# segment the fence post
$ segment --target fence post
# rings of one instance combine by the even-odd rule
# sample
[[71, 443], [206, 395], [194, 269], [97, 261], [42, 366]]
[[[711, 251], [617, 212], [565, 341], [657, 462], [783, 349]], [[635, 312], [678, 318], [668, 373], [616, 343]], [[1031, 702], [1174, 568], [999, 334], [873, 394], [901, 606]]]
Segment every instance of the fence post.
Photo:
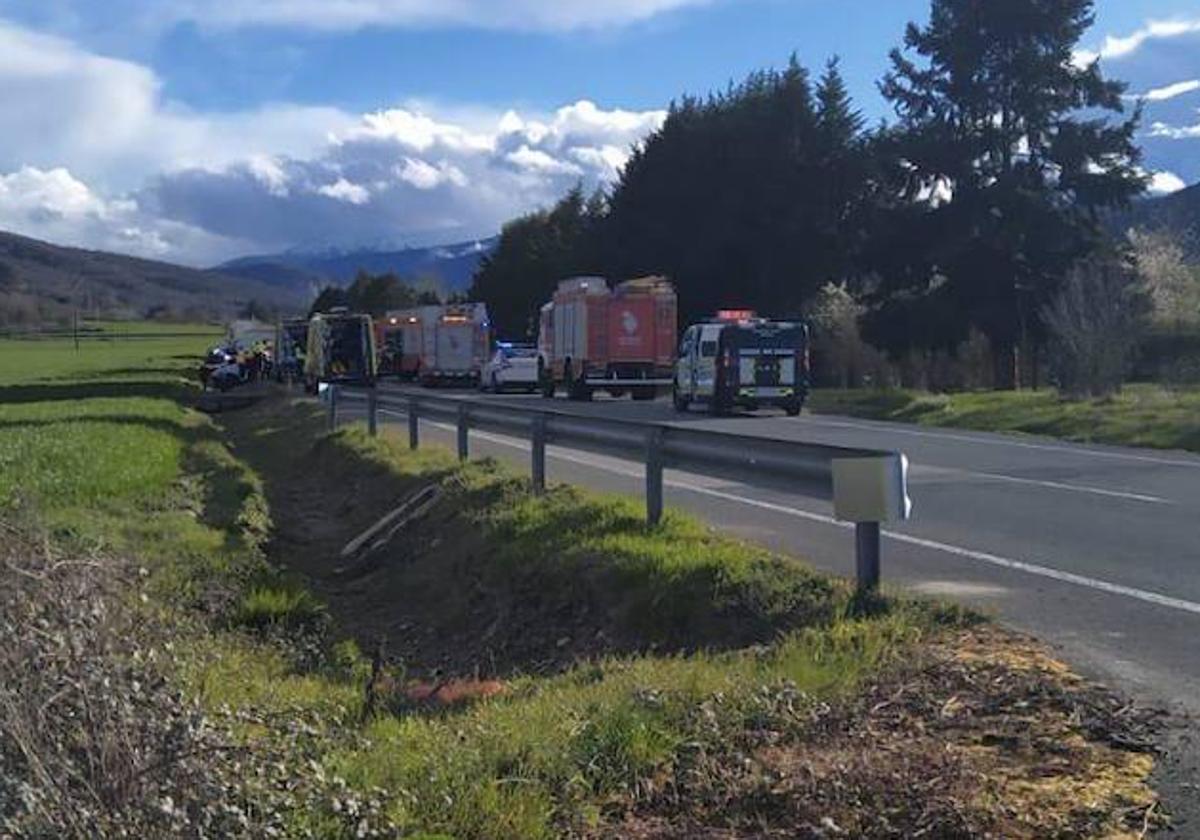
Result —
[[532, 454], [532, 480], [534, 492], [540, 495], [545, 489], [546, 468], [545, 464], [546, 432], [547, 420], [546, 415], [539, 413], [534, 416], [532, 420], [531, 450]]
[[857, 588], [860, 593], [870, 592], [878, 589], [880, 578], [881, 539], [879, 522], [859, 522], [855, 524]]
[[378, 432], [378, 397], [376, 388], [373, 385], [368, 391], [367, 397], [368, 409], [368, 429], [370, 436], [375, 437]]
[[457, 432], [457, 440], [458, 456], [461, 461], [467, 460], [469, 456], [469, 409], [466, 403], [461, 403], [458, 409]]
[[664, 431], [661, 427], [656, 427], [650, 431], [647, 437], [645, 478], [646, 482], [646, 499], [647, 521], [649, 525], [657, 525], [661, 520], [663, 509], [663, 459], [662, 446]]
[[329, 395], [328, 424], [330, 433], [337, 430], [337, 409], [338, 387], [333, 384], [328, 385]]
[[419, 446], [419, 415], [418, 402], [417, 398], [413, 397], [408, 400], [408, 417], [409, 445], [411, 450], [416, 450]]

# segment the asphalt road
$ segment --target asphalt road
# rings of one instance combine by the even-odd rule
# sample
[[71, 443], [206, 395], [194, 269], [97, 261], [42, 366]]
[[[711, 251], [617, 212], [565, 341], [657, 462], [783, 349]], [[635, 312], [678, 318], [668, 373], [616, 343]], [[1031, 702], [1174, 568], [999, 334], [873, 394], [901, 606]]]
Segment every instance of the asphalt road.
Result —
[[[783, 439], [905, 451], [911, 460], [910, 490], [916, 506], [911, 522], [886, 525], [883, 549], [884, 583], [966, 602], [1055, 645], [1074, 666], [1141, 699], [1192, 715], [1200, 711], [1200, 457], [1184, 453], [1067, 444], [1053, 440], [924, 428], [831, 416], [767, 414], [714, 418], [698, 412], [678, 416], [666, 401], [643, 403], [598, 398], [593, 404], [555, 400], [554, 409], [597, 415], [665, 422]], [[853, 531], [833, 520], [829, 504], [798, 495], [670, 471], [666, 475], [667, 503], [692, 512], [729, 533], [780, 549], [837, 574], [853, 575]], [[548, 478], [607, 491], [639, 494], [643, 491], [641, 464], [549, 447]], [[528, 444], [516, 439], [472, 433], [472, 452], [528, 465]], [[533, 407], [545, 405], [538, 397], [483, 397]], [[429, 435], [448, 442], [453, 438], [449, 428], [428, 423]], [[404, 419], [384, 414], [385, 423]]]

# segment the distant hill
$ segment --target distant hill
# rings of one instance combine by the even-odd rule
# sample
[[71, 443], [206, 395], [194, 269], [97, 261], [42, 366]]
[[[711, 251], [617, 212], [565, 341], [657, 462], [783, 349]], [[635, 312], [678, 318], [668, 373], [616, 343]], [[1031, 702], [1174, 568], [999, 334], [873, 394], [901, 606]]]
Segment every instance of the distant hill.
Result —
[[392, 250], [318, 251], [314, 252], [291, 251], [279, 254], [243, 257], [220, 265], [218, 271], [292, 289], [302, 287], [307, 291], [325, 284], [348, 285], [360, 269], [376, 275], [393, 272], [405, 279], [449, 293], [466, 291], [483, 257], [494, 250], [497, 238], [441, 246]]
[[77, 307], [82, 315], [117, 317], [173, 317], [200, 320], [229, 318], [252, 300], [268, 307], [287, 311], [303, 309], [309, 298], [293, 286], [109, 253], [65, 247], [0, 231], [0, 325], [38, 324], [66, 320]]
[[1125, 228], [1137, 227], [1168, 230], [1176, 236], [1192, 261], [1200, 262], [1200, 183], [1169, 195], [1137, 202], [1123, 218], [1122, 223]]

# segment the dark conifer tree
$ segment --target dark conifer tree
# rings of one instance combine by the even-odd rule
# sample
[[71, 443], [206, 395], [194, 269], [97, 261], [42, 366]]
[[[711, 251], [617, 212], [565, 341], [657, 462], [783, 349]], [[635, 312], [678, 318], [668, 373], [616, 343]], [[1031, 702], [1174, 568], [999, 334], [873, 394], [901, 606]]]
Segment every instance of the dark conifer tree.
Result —
[[883, 284], [878, 293], [881, 306], [868, 321], [869, 333], [898, 349], [937, 340], [949, 344], [973, 325], [990, 337], [995, 355], [997, 384], [1004, 387], [1015, 381], [1014, 350], [1024, 333], [1039, 330], [1036, 314], [1053, 295], [1072, 264], [1103, 245], [1102, 211], [1124, 205], [1145, 187], [1134, 136], [1139, 114], [1112, 123], [1102, 113], [1122, 114], [1124, 85], [1105, 79], [1097, 62], [1079, 67], [1074, 58], [1075, 46], [1093, 21], [1091, 0], [934, 0], [928, 26], [909, 25], [903, 50], [892, 51], [892, 69], [880, 86], [901, 120], [878, 148], [892, 156], [890, 189], [904, 198], [890, 231], [879, 231], [875, 242]]

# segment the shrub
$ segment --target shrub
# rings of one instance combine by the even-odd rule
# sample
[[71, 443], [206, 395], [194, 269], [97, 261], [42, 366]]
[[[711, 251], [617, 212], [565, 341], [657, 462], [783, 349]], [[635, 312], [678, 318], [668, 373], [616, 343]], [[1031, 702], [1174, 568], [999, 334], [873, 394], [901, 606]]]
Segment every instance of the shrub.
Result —
[[1059, 296], [1042, 310], [1042, 319], [1051, 337], [1051, 370], [1062, 392], [1073, 397], [1103, 397], [1118, 391], [1130, 370], [1134, 352], [1149, 306], [1132, 273], [1123, 265], [1110, 259], [1082, 262], [1071, 271]]

